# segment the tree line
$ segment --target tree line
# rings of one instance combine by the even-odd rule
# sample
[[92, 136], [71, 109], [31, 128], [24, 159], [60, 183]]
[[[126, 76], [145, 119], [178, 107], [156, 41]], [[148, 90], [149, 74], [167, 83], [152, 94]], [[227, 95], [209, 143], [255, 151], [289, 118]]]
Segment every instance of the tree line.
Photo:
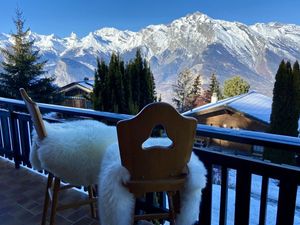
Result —
[[179, 73], [177, 79], [173, 85], [173, 90], [174, 96], [172, 99], [173, 103], [177, 106], [177, 109], [181, 112], [183, 112], [194, 108], [211, 102], [212, 95], [214, 94], [217, 99], [220, 100], [224, 98], [232, 97], [238, 95], [248, 92], [250, 88], [250, 84], [239, 76], [235, 76], [227, 80], [226, 79], [224, 83], [223, 92], [221, 89], [220, 84], [215, 74], [211, 75], [208, 89], [204, 89], [202, 82], [202, 76], [199, 74], [195, 74], [190, 70], [186, 69]]
[[156, 101], [155, 83], [153, 75], [149, 66], [146, 60], [142, 58], [140, 50], [138, 48], [134, 59], [129, 61], [126, 65], [119, 55], [112, 53], [109, 64], [107, 65], [104, 60], [97, 59], [97, 67], [95, 71], [95, 84], [92, 97], [94, 105], [94, 109], [104, 111], [131, 114], [135, 114], [141, 110], [145, 106], [149, 103]]

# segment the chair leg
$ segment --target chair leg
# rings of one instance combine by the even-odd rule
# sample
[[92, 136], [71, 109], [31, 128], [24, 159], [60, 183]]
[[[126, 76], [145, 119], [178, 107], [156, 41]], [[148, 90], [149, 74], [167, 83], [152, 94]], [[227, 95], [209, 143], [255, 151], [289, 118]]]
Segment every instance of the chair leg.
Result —
[[175, 214], [173, 200], [174, 193], [172, 192], [167, 192], [169, 207], [169, 213], [170, 221], [170, 225], [175, 225]]
[[58, 193], [60, 190], [60, 179], [56, 177], [55, 176], [53, 191], [53, 195], [51, 211], [50, 221], [50, 225], [54, 225], [55, 223], [56, 211], [58, 203]]
[[[86, 188], [88, 189], [89, 200], [95, 199], [94, 198], [93, 189], [92, 185], [90, 185]], [[90, 205], [91, 210], [91, 214], [92, 218], [96, 218], [96, 212], [94, 202], [91, 202]]]
[[179, 214], [180, 212], [181, 203], [180, 200], [181, 200], [180, 197], [181, 193], [178, 191], [177, 190], [174, 194], [173, 199], [174, 208], [175, 214]]
[[49, 203], [49, 194], [48, 189], [51, 188], [52, 183], [53, 179], [53, 175], [50, 173], [49, 172], [48, 176], [46, 188], [44, 202], [43, 210], [42, 221], [41, 225], [45, 225], [46, 224], [47, 214]]

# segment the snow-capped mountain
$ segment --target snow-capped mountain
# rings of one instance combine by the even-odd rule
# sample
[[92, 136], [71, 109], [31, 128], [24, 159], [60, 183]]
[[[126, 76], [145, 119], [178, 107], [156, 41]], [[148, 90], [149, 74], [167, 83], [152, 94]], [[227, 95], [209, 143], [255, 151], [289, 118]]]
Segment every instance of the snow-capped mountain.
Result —
[[[272, 91], [275, 73], [279, 64], [282, 59], [294, 61], [300, 58], [300, 26], [289, 24], [270, 23], [266, 24], [259, 23], [250, 26], [237, 22], [231, 22], [213, 19], [201, 13], [197, 12], [178, 19], [166, 25], [151, 25], [137, 32], [119, 30], [112, 28], [104, 28], [90, 33], [81, 39], [73, 32], [69, 37], [61, 38], [54, 35], [40, 35], [32, 32], [29, 37], [35, 40], [35, 44], [43, 58], [48, 60], [46, 70], [51, 74], [56, 74], [58, 85], [64, 85], [70, 82], [81, 80], [85, 77], [93, 77], [97, 57], [103, 58], [108, 61], [112, 52], [118, 52], [126, 62], [133, 57], [137, 48], [141, 49], [144, 56], [150, 63], [157, 85], [158, 93], [162, 94], [164, 100], [169, 100], [172, 93], [172, 84], [176, 79], [178, 73], [187, 67], [203, 75], [203, 83], [208, 83], [211, 74], [215, 72], [221, 83], [226, 79], [234, 75], [240, 75], [250, 82], [252, 88], [270, 95]], [[0, 47], [9, 46], [12, 41], [10, 35], [0, 33]]]

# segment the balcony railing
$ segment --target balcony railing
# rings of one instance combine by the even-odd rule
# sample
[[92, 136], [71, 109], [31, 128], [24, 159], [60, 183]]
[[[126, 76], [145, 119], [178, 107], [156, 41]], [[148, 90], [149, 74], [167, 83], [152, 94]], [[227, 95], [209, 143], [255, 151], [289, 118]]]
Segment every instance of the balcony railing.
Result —
[[[290, 225], [300, 223], [300, 216], [296, 216], [300, 209], [296, 207], [297, 191], [300, 184], [300, 168], [286, 165], [278, 165], [268, 162], [247, 157], [226, 154], [212, 151], [207, 148], [199, 148], [195, 147], [194, 151], [204, 163], [208, 171], [207, 180], [207, 187], [204, 189], [203, 194], [199, 219], [199, 224], [204, 225], [209, 225], [216, 221], [221, 225], [227, 224], [227, 215], [233, 213], [229, 210], [235, 205], [234, 209], [233, 223], [236, 225], [244, 225], [249, 224], [251, 213], [251, 181], [254, 175], [261, 177], [257, 225], [270, 224], [267, 220], [266, 222], [269, 184], [271, 179], [278, 179], [278, 198], [276, 202], [277, 211], [275, 222], [276, 225]], [[30, 144], [30, 132], [32, 128], [30, 117], [26, 112], [25, 106], [22, 101], [0, 98], [0, 155], [14, 160], [17, 169], [21, 164], [31, 168], [29, 160]], [[216, 138], [241, 143], [272, 147], [294, 152], [300, 154], [300, 139], [291, 137], [248, 131], [234, 130], [203, 125], [198, 125], [197, 130], [197, 136]], [[66, 115], [91, 118], [111, 124], [115, 124], [119, 120], [130, 118], [130, 115], [101, 112], [85, 109], [72, 108], [54, 105], [43, 104], [39, 104], [42, 113], [55, 112]], [[214, 181], [213, 177], [216, 167], [220, 175], [220, 196], [218, 209], [216, 214], [212, 208], [214, 189]], [[235, 172], [235, 202], [230, 202], [229, 193], [229, 172]]]

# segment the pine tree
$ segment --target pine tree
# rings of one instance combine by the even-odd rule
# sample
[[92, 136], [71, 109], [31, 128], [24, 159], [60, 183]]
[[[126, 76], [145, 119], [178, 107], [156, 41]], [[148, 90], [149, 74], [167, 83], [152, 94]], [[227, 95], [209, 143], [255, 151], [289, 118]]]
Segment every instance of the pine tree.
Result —
[[125, 69], [121, 68], [121, 64], [120, 57], [114, 53], [113, 53], [111, 57], [108, 69], [108, 73], [109, 79], [108, 86], [110, 91], [111, 101], [110, 108], [108, 108], [108, 111], [113, 112], [119, 113], [124, 112], [124, 104], [125, 104], [124, 100], [124, 96], [123, 77], [121, 71], [125, 71], [123, 70]]
[[93, 97], [94, 109], [98, 110], [102, 110], [106, 111], [108, 107], [110, 100], [110, 93], [107, 92], [109, 91], [108, 84], [108, 68], [104, 60], [97, 58], [97, 66], [95, 72], [94, 79], [95, 77], [95, 83], [93, 91]]
[[[278, 70], [275, 77], [275, 82], [273, 91], [273, 95], [272, 110], [270, 118], [270, 126], [269, 133], [293, 136], [297, 136], [298, 132], [297, 132], [299, 116], [298, 106], [297, 99], [298, 98], [297, 94], [299, 86], [295, 90], [295, 83], [298, 83], [299, 75], [299, 67], [298, 63], [294, 63], [294, 68], [293, 71], [290, 62], [284, 63], [286, 62], [282, 61], [279, 66]], [[281, 163], [289, 163], [293, 164], [295, 159], [295, 154], [283, 150], [277, 149], [273, 149], [267, 148], [264, 152], [264, 157], [274, 162]]]
[[140, 50], [138, 49], [136, 53], [135, 59], [133, 61], [131, 82], [132, 92], [132, 98], [134, 110], [135, 110], [134, 113], [137, 113], [140, 109], [140, 104], [141, 100], [140, 99], [141, 95], [140, 91], [141, 91], [141, 78], [143, 71], [143, 62]]
[[144, 106], [156, 100], [155, 83], [153, 75], [149, 66], [145, 59], [143, 60], [139, 49], [136, 54], [136, 57], [125, 66], [119, 55], [114, 54], [113, 52], [108, 67], [103, 60], [101, 62], [97, 61], [97, 68], [95, 72], [95, 85], [93, 97], [95, 109], [113, 112], [132, 114], [135, 114], [141, 110]]
[[124, 95], [124, 100], [126, 104], [125, 105], [124, 113], [129, 114], [131, 114], [134, 110], [132, 99], [132, 95], [131, 80], [133, 67], [132, 64], [127, 64], [125, 68], [123, 79]]
[[300, 71], [299, 70], [299, 65], [295, 64], [294, 65], [295, 72], [293, 69], [289, 61], [286, 65], [287, 67], [287, 85], [289, 90], [288, 94], [288, 98], [287, 107], [286, 111], [288, 111], [287, 117], [288, 117], [286, 125], [286, 129], [287, 135], [298, 137], [298, 123], [299, 117], [298, 104], [297, 100], [298, 98], [297, 94], [299, 86], [296, 86], [297, 82], [299, 85], [299, 81], [297, 81], [299, 78], [296, 70]]
[[147, 62], [144, 58], [143, 62], [143, 66], [142, 73], [140, 77], [140, 97], [139, 110], [140, 110], [149, 103], [154, 102], [156, 93], [155, 92], [155, 87], [154, 78], [149, 66]]
[[17, 99], [21, 99], [19, 92], [19, 88], [23, 87], [35, 101], [49, 103], [57, 102], [61, 100], [61, 96], [58, 91], [58, 87], [52, 83], [56, 80], [54, 76], [47, 77], [46, 78], [44, 68], [46, 61], [40, 61], [39, 51], [33, 49], [34, 41], [29, 41], [28, 36], [30, 31], [29, 28], [24, 31], [24, 21], [21, 10], [16, 10], [16, 17], [14, 21], [16, 28], [16, 33], [11, 35], [14, 42], [12, 46], [5, 49], [1, 49], [1, 51], [4, 56], [4, 62], [0, 63], [4, 71], [0, 73], [0, 96]]
[[125, 68], [124, 66], [124, 62], [121, 58], [119, 54], [117, 56], [118, 69], [116, 74], [117, 76], [117, 81], [115, 86], [116, 90], [117, 101], [118, 107], [118, 112], [120, 113], [124, 113], [126, 107], [124, 106], [128, 103], [124, 101], [124, 84], [123, 84]]
[[103, 104], [102, 106], [104, 111], [108, 111], [109, 107], [110, 109], [111, 100], [112, 102], [111, 95], [111, 91], [109, 86], [110, 80], [110, 78], [108, 72], [108, 67], [105, 62], [104, 60], [101, 60], [99, 75], [100, 75], [100, 79], [102, 80], [102, 88], [101, 92], [102, 104]]
[[210, 102], [212, 94], [215, 93], [217, 93], [217, 96], [219, 100], [223, 98], [219, 83], [215, 74], [213, 73], [211, 76], [210, 80], [209, 89], [207, 93], [206, 99], [207, 98], [209, 98], [209, 102]]
[[155, 81], [155, 79], [153, 73], [151, 71], [150, 66], [149, 68], [150, 84], [150, 97], [151, 95], [150, 100], [152, 102], [156, 102], [158, 101], [157, 96]]
[[[300, 69], [298, 61], [296, 61], [293, 66], [293, 87], [294, 95], [293, 104], [295, 107], [294, 114], [296, 120], [295, 125], [296, 127], [297, 125], [298, 135], [299, 137], [299, 122], [298, 124], [300, 113]], [[300, 157], [300, 154], [297, 154], [296, 162], [298, 166], [300, 165], [299, 161]], [[295, 135], [296, 137], [297, 135], [297, 134]]]
[[192, 91], [193, 76], [190, 70], [185, 70], [179, 73], [175, 84], [171, 87], [173, 87], [174, 96], [175, 95], [172, 100], [176, 105], [179, 112], [183, 112], [191, 108], [189, 97], [190, 98], [191, 89]]
[[149, 66], [146, 60], [142, 58], [141, 51], [138, 49], [135, 56], [134, 60], [129, 62], [130, 63], [126, 66], [128, 67], [131, 78], [131, 90], [132, 100], [131, 113], [135, 114], [139, 111], [145, 106], [150, 103], [156, 101], [155, 83], [153, 75]]
[[289, 107], [291, 103], [291, 90], [292, 92], [291, 83], [291, 77], [292, 79], [291, 71], [291, 67], [290, 63], [286, 63], [282, 61], [275, 77], [275, 82], [274, 86], [273, 93], [272, 112], [270, 118], [270, 131], [271, 133], [288, 135], [288, 131], [286, 122], [284, 118], [290, 118], [289, 113]]
[[199, 73], [194, 80], [191, 91], [189, 95], [189, 105], [193, 108], [197, 106], [198, 106], [197, 103], [202, 96], [202, 88], [201, 77]]
[[103, 110], [102, 106], [101, 89], [102, 91], [101, 85], [101, 81], [99, 73], [100, 65], [100, 61], [98, 57], [97, 58], [97, 65], [94, 74], [94, 86], [92, 96], [93, 101], [94, 109], [99, 110]]
[[293, 104], [294, 104], [296, 108], [295, 112], [297, 117], [298, 116], [299, 118], [300, 112], [300, 69], [298, 61], [296, 61], [293, 66], [293, 85], [294, 97]]
[[229, 79], [224, 82], [224, 88], [223, 93], [225, 98], [232, 97], [238, 95], [240, 95], [248, 92], [250, 88], [250, 86], [248, 82], [243, 79], [239, 76], [235, 76]]

